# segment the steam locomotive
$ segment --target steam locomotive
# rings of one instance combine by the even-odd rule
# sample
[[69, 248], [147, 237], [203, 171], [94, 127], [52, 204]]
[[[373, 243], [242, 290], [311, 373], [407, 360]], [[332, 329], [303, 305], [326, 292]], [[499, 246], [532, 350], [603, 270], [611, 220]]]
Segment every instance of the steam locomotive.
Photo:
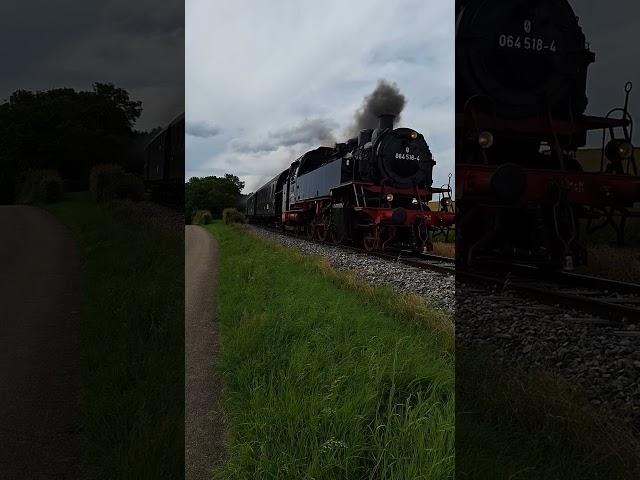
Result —
[[[633, 205], [640, 200], [640, 180], [631, 141], [633, 125], [628, 109], [631, 84], [626, 84], [625, 107], [612, 109], [604, 118], [585, 115], [588, 100], [586, 92], [588, 66], [596, 60], [568, 0], [458, 0], [456, 7], [457, 20], [456, 29], [456, 251], [460, 265], [468, 267], [498, 260], [569, 270], [586, 262], [586, 253], [580, 237], [606, 225], [614, 228], [619, 242], [623, 241], [626, 221], [633, 216]], [[577, 150], [585, 145], [589, 130], [602, 130], [601, 166], [598, 172], [585, 172], [577, 159]]]
[[[394, 115], [381, 115], [378, 129], [361, 130], [357, 137], [331, 147], [320, 147], [306, 153], [292, 163], [289, 167], [248, 197], [247, 202], [247, 215], [251, 221], [276, 224], [285, 229], [313, 238], [334, 243], [350, 240], [363, 245], [366, 250], [384, 250], [392, 245], [424, 252], [432, 250], [432, 236], [448, 233], [448, 229], [454, 222], [450, 187], [432, 188], [432, 172], [435, 162], [423, 135], [409, 128], [393, 128]], [[434, 194], [440, 195], [439, 211], [430, 211], [428, 204]]]

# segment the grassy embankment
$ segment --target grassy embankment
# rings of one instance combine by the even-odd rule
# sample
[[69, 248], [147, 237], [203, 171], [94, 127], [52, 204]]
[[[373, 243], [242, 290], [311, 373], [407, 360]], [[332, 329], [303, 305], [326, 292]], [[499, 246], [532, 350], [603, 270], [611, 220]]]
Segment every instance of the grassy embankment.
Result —
[[183, 423], [184, 395], [184, 336], [183, 331], [184, 301], [184, 250], [182, 237], [159, 229], [123, 209], [115, 210], [90, 202], [88, 194], [67, 195], [67, 200], [46, 207], [70, 227], [79, 245], [82, 262], [83, 303], [81, 309], [81, 411], [83, 423], [83, 460], [86, 479], [176, 479], [184, 476]]
[[[420, 404], [410, 397], [425, 386], [424, 378], [438, 374], [437, 364], [449, 369], [448, 356], [436, 353], [452, 349], [447, 337], [448, 327], [440, 317], [414, 310], [419, 303], [407, 297], [397, 305], [398, 296], [385, 291], [374, 302], [373, 291], [354, 278], [331, 272], [326, 265], [253, 238], [236, 229], [216, 225], [209, 227], [220, 239], [222, 255], [219, 297], [223, 339], [223, 368], [227, 390], [224, 404], [232, 426], [230, 462], [221, 474], [222, 478], [445, 478], [452, 475], [453, 459], [446, 457], [446, 468], [432, 468], [437, 457], [429, 448], [451, 442], [452, 425], [446, 416], [446, 429], [433, 428], [429, 403], [435, 401], [433, 393], [424, 395], [424, 423], [411, 421], [421, 415], [405, 417]], [[580, 391], [546, 372], [527, 372], [494, 364], [486, 352], [456, 350], [456, 477], [472, 479], [578, 479], [639, 478], [638, 436], [590, 408]], [[407, 371], [385, 380], [380, 373], [397, 371], [399, 360], [406, 362]], [[424, 337], [437, 344], [420, 352]], [[400, 351], [394, 342], [402, 337], [408, 342]], [[287, 298], [277, 297], [285, 289], [291, 293]], [[380, 440], [378, 427], [390, 438]], [[449, 400], [436, 409], [450, 408]], [[426, 377], [418, 370], [428, 368]]]
[[[589, 239], [586, 245], [588, 260], [588, 264], [579, 270], [584, 272], [603, 276], [617, 280], [631, 282], [640, 283], [640, 218], [635, 217], [628, 220], [625, 231], [625, 246], [616, 245], [617, 239], [613, 229], [609, 226], [587, 235], [583, 224], [581, 234], [582, 238]], [[640, 210], [636, 209], [635, 213], [640, 215]]]
[[455, 228], [451, 228], [448, 238], [445, 239], [445, 237], [440, 235], [436, 236], [433, 240], [433, 254], [451, 258], [455, 258], [455, 232], [456, 234]]
[[546, 371], [526, 371], [515, 365], [508, 367], [498, 365], [493, 362], [487, 352], [462, 350], [459, 345], [456, 349], [456, 392], [457, 404], [456, 427], [456, 478], [473, 480], [540, 480], [571, 479], [579, 480], [602, 479], [630, 480], [640, 478], [640, 436], [609, 413], [596, 410], [589, 405], [580, 389]]
[[346, 479], [435, 479], [454, 478], [454, 383], [451, 318], [435, 312], [415, 298], [367, 286], [350, 275], [335, 273], [320, 259], [305, 257], [276, 245], [259, 240], [237, 228], [216, 224], [207, 227], [216, 235], [220, 246], [218, 295], [222, 345], [220, 367], [225, 384], [224, 405], [230, 426], [229, 459], [219, 478]]

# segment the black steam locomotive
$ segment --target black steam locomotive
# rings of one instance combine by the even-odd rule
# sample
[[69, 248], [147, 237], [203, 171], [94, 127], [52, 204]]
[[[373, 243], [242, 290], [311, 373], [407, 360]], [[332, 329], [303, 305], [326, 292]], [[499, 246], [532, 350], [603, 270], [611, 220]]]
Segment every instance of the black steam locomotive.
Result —
[[185, 115], [181, 114], [151, 140], [145, 150], [144, 179], [148, 194], [153, 201], [176, 207], [183, 208], [184, 202], [184, 177], [185, 155]]
[[[582, 223], [588, 232], [605, 225], [613, 225], [621, 241], [634, 202], [640, 201], [640, 181], [631, 143], [632, 124], [628, 109], [630, 83], [626, 88], [627, 96], [624, 108], [614, 109], [605, 117], [586, 116], [587, 101], [586, 90], [588, 66], [595, 61], [575, 14], [566, 0], [461, 0], [457, 5], [456, 46], [456, 135], [457, 256], [461, 264], [468, 265], [499, 259], [569, 269], [587, 260], [579, 239]], [[588, 131], [602, 129], [602, 156], [600, 172], [585, 172], [576, 158], [576, 151], [585, 145]]]
[[[331, 147], [320, 147], [306, 153], [292, 163], [290, 167], [247, 198], [247, 214], [252, 221], [277, 224], [283, 228], [295, 231], [308, 237], [335, 243], [350, 240], [361, 243], [368, 250], [384, 249], [392, 244], [426, 252], [432, 248], [431, 238], [435, 234], [445, 233], [455, 220], [451, 208], [451, 188], [432, 188], [432, 172], [435, 162], [424, 138], [419, 132], [406, 128], [393, 128], [393, 115], [381, 115], [379, 128], [362, 130], [357, 137]], [[430, 211], [428, 203], [434, 193], [441, 196], [439, 211]]]

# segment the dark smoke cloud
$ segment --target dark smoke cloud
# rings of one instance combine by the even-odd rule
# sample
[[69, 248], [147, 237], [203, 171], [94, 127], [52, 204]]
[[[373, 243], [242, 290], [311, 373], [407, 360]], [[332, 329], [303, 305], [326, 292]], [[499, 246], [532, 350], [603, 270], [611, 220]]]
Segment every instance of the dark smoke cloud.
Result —
[[349, 137], [357, 136], [360, 130], [376, 128], [379, 123], [379, 116], [383, 114], [391, 114], [395, 115], [394, 124], [399, 122], [401, 113], [406, 105], [406, 99], [400, 91], [395, 83], [389, 83], [384, 80], [379, 80], [375, 90], [369, 95], [365, 97], [361, 106], [354, 114], [354, 124], [348, 129]]

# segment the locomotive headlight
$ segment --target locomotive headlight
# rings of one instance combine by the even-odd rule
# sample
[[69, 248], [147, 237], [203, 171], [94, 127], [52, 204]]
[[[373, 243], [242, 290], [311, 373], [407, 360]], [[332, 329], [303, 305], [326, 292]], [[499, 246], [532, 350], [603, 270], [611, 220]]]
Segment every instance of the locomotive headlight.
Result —
[[412, 139], [416, 139], [418, 135], [417, 132], [413, 131], [412, 131], [410, 136], [411, 136]]
[[478, 139], [479, 146], [484, 149], [488, 149], [489, 148], [493, 145], [494, 141], [494, 137], [492, 133], [488, 131], [484, 131], [479, 134]]
[[613, 139], [605, 146], [605, 153], [608, 159], [613, 162], [618, 162], [622, 160], [626, 160], [632, 157], [634, 152], [634, 148], [632, 144], [624, 140], [620, 139]]
[[386, 198], [387, 202], [392, 202], [394, 198], [393, 194], [390, 193], [386, 195]]
[[621, 159], [628, 159], [633, 155], [634, 149], [633, 145], [631, 143], [627, 142], [621, 142], [618, 146], [618, 153]]

